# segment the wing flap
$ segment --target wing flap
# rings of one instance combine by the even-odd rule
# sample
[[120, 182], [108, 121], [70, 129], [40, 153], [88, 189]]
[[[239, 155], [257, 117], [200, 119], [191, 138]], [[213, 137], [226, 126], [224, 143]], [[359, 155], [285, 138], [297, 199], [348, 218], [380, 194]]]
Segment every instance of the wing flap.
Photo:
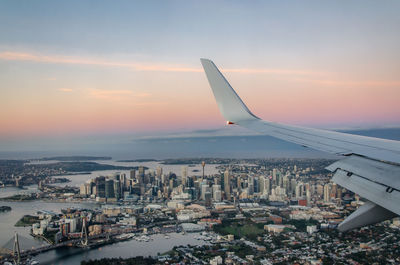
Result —
[[387, 188], [391, 188], [396, 189], [400, 191], [400, 167], [395, 165], [384, 163], [379, 161], [373, 160], [366, 158], [353, 155], [338, 161], [328, 166], [326, 169], [334, 172], [339, 169], [347, 172], [347, 174], [353, 174], [365, 179], [381, 185]]
[[367, 201], [360, 207], [349, 216], [341, 223], [339, 224], [338, 229], [342, 232], [369, 225], [381, 222], [395, 217], [397, 216], [393, 212], [389, 211], [384, 208], [369, 201]]
[[348, 176], [347, 172], [340, 169], [338, 169], [334, 175], [332, 181], [343, 187], [352, 191], [358, 194], [362, 197], [368, 200], [373, 202], [378, 205], [389, 210], [390, 211], [400, 215], [400, 206], [398, 202], [400, 202], [400, 192], [396, 190], [391, 191], [385, 186], [376, 183], [354, 174]]

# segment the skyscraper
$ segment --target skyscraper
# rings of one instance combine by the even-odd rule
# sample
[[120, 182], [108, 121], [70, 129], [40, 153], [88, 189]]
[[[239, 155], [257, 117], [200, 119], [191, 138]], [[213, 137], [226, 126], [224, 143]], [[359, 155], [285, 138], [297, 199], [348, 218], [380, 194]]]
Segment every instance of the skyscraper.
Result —
[[159, 178], [161, 178], [163, 171], [162, 167], [158, 166], [157, 165], [156, 172], [156, 176]]
[[136, 171], [137, 170], [133, 169], [131, 170], [130, 171], [130, 179], [133, 180], [136, 178]]
[[122, 195], [120, 182], [119, 180], [115, 180], [114, 183], [114, 196], [118, 201], [121, 197], [121, 193]]
[[186, 166], [182, 166], [181, 169], [181, 182], [183, 186], [186, 186], [186, 181], [188, 174], [188, 167]]
[[115, 197], [114, 188], [114, 180], [112, 179], [106, 179], [105, 182], [105, 197], [108, 198], [113, 198]]
[[214, 184], [212, 187], [213, 195], [213, 200], [219, 202], [221, 201], [221, 186], [219, 185]]
[[96, 196], [101, 198], [105, 198], [105, 177], [103, 176], [99, 176], [101, 177], [96, 178]]
[[226, 169], [225, 173], [224, 171], [224, 188], [225, 196], [227, 200], [231, 200], [231, 196], [230, 181], [230, 173], [229, 169]]
[[330, 184], [325, 184], [324, 187], [324, 201], [326, 202], [330, 202]]

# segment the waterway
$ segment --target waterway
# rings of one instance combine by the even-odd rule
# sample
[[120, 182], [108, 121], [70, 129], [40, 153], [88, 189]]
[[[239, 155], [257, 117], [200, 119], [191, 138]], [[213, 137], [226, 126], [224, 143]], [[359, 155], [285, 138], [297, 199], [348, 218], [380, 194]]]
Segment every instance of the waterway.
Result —
[[45, 265], [56, 264], [80, 264], [81, 261], [85, 260], [118, 257], [126, 258], [138, 256], [155, 256], [166, 252], [172, 249], [174, 246], [199, 245], [209, 244], [208, 242], [201, 240], [197, 240], [193, 237], [200, 235], [197, 233], [189, 233], [184, 235], [176, 233], [171, 233], [167, 235], [171, 238], [167, 239], [162, 234], [158, 234], [150, 236], [152, 240], [148, 242], [140, 242], [135, 240], [131, 240], [93, 248], [88, 250], [75, 248], [65, 248], [53, 250], [34, 257], [34, 259]]
[[[140, 242], [131, 240], [85, 250], [72, 248], [65, 248], [53, 250], [39, 255], [34, 258], [42, 264], [79, 264], [81, 260], [97, 259], [105, 257], [122, 257], [124, 258], [138, 256], [154, 256], [158, 253], [163, 253], [170, 250], [175, 246], [186, 245], [203, 245], [208, 243], [204, 241], [193, 239], [197, 234], [189, 233], [184, 235], [175, 233], [171, 233], [169, 240], [160, 234], [151, 236], [153, 240], [148, 242]], [[48, 244], [41, 240], [33, 238], [30, 234], [30, 227], [14, 227], [15, 223], [24, 215], [29, 214], [34, 215], [40, 210], [52, 211], [58, 213], [64, 208], [73, 207], [91, 209], [101, 206], [94, 203], [67, 203], [36, 201], [16, 202], [8, 202], [0, 201], [0, 205], [10, 206], [12, 211], [0, 213], [0, 247], [10, 247], [15, 231], [20, 235], [20, 244], [22, 249], [27, 249]], [[95, 161], [99, 163], [126, 166], [137, 166], [141, 165], [147, 167], [152, 170], [156, 170], [157, 166], [161, 166], [166, 174], [170, 172], [180, 175], [181, 167], [187, 165], [163, 165], [158, 162], [119, 162], [107, 160], [105, 161]], [[90, 174], [67, 175], [58, 177], [63, 177], [67, 178], [72, 182], [55, 184], [62, 186], [79, 186], [89, 179], [102, 175], [106, 176], [119, 172], [129, 175], [129, 171], [106, 170], [104, 171], [95, 171]], [[22, 189], [12, 187], [0, 188], [0, 198], [11, 196], [17, 194], [25, 194], [37, 191], [37, 185], [33, 185]], [[193, 167], [188, 167], [188, 175], [198, 175], [202, 174], [202, 166], [198, 164]], [[217, 165], [206, 165], [205, 170], [206, 175], [218, 174]]]
[[10, 206], [12, 209], [11, 211], [0, 213], [0, 247], [3, 247], [11, 238], [12, 240], [15, 232], [17, 232], [21, 237], [21, 248], [25, 249], [33, 247], [37, 247], [47, 243], [41, 240], [34, 238], [30, 235], [30, 231], [31, 227], [14, 227], [15, 223], [24, 215], [34, 215], [40, 210], [52, 211], [57, 213], [61, 213], [61, 209], [71, 207], [92, 209], [100, 206], [93, 203], [58, 203], [38, 201], [18, 202], [7, 202], [1, 201], [0, 205]]
[[[96, 160], [97, 163], [117, 166], [132, 167], [143, 166], [155, 171], [157, 167], [161, 167], [163, 171], [163, 174], [167, 174], [170, 172], [174, 173], [178, 176], [182, 175], [181, 174], [181, 170], [183, 166], [187, 166], [189, 176], [196, 175], [202, 175], [202, 166], [199, 164], [195, 164], [190, 166], [186, 165], [165, 165], [160, 163], [156, 161], [150, 162], [120, 162], [109, 160]], [[86, 182], [87, 180], [95, 178], [99, 176], [108, 176], [113, 174], [117, 172], [124, 173], [129, 177], [129, 170], [105, 170], [101, 171], [94, 171], [90, 174], [64, 175], [60, 176], [56, 176], [56, 178], [66, 178], [70, 180], [70, 182], [64, 183], [57, 183], [56, 186], [74, 186], [78, 187], [82, 184]], [[217, 168], [220, 164], [211, 164], [205, 166], [205, 175], [212, 175], [220, 173]]]

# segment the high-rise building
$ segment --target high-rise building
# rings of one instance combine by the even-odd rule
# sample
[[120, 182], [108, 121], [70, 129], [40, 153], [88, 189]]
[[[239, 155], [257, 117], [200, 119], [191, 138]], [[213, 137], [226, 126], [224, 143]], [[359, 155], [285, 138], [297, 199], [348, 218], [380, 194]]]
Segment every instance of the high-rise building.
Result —
[[207, 207], [211, 207], [212, 201], [212, 195], [210, 191], [208, 191], [204, 194], [205, 200], [205, 206]]
[[333, 183], [331, 187], [330, 196], [332, 198], [336, 198], [337, 196], [337, 184], [335, 183]]
[[231, 194], [230, 181], [231, 177], [230, 179], [230, 173], [229, 169], [226, 169], [225, 173], [224, 171], [224, 187], [225, 197], [227, 200], [231, 200]]
[[320, 184], [319, 183], [316, 187], [316, 191], [318, 196], [321, 198], [322, 198], [324, 190], [324, 187]]
[[186, 186], [186, 182], [188, 174], [188, 167], [186, 166], [182, 166], [181, 169], [181, 182], [183, 186]]
[[162, 178], [161, 177], [163, 173], [163, 171], [162, 167], [158, 166], [157, 165], [156, 171], [156, 175], [158, 178]]
[[270, 180], [271, 180], [268, 176], [264, 176], [263, 181], [263, 189], [262, 194], [269, 197], [271, 188], [271, 184]]
[[247, 194], [249, 195], [253, 195], [254, 193], [254, 178], [251, 176], [249, 176], [247, 184]]
[[145, 170], [143, 166], [139, 166], [138, 170], [138, 174], [140, 175], [144, 175], [145, 174]]
[[306, 189], [306, 194], [307, 206], [310, 206], [311, 204], [311, 192], [309, 186], [307, 186]]
[[105, 197], [108, 198], [113, 198], [115, 197], [114, 188], [114, 180], [112, 179], [106, 179], [105, 184]]
[[221, 186], [219, 185], [214, 184], [212, 187], [213, 195], [213, 200], [219, 202], [220, 202], [222, 198], [221, 197]]
[[121, 197], [121, 193], [122, 195], [120, 182], [119, 180], [115, 180], [114, 183], [114, 196], [118, 201]]
[[282, 181], [282, 187], [286, 189], [287, 190], [289, 190], [289, 179], [288, 175], [284, 175], [286, 176], [283, 176]]
[[327, 184], [325, 184], [324, 187], [324, 201], [326, 202], [330, 202], [330, 190], [331, 188], [329, 183]]
[[137, 170], [133, 169], [131, 170], [130, 171], [130, 179], [133, 180], [136, 178], [136, 171]]
[[105, 177], [103, 176], [99, 176], [101, 177], [96, 178], [96, 197], [105, 198]]
[[296, 190], [297, 182], [295, 178], [292, 178], [290, 181], [290, 187], [289, 192], [290, 190], [290, 195], [292, 196], [294, 195]]
[[211, 189], [207, 183], [208, 182], [203, 181], [202, 185], [201, 186], [201, 199], [204, 200], [205, 200], [205, 195], [208, 191], [209, 192], [211, 193]]

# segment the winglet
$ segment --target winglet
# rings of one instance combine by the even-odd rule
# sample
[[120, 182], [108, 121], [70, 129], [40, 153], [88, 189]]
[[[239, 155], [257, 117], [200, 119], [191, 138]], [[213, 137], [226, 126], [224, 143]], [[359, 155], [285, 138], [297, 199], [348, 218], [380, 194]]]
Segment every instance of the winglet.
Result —
[[220, 111], [224, 117], [229, 123], [233, 124], [240, 121], [249, 120], [259, 119], [250, 111], [237, 94], [216, 66], [211, 60], [207, 59], [200, 59], [208, 80], [211, 87], [216, 100]]

